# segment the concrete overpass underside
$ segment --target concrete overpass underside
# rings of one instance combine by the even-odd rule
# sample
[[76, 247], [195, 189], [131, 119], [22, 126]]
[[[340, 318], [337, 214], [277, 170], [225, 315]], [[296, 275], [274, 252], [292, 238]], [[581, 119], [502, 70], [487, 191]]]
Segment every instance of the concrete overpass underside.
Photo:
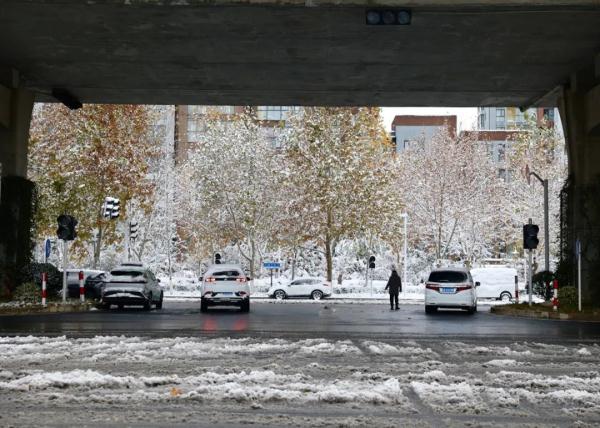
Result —
[[[600, 293], [600, 271], [599, 233], [600, 205], [590, 205], [582, 196], [600, 179], [600, 3], [596, 0], [408, 0], [404, 2], [389, 0], [104, 0], [0, 0], [0, 157], [3, 179], [0, 222], [10, 225], [0, 240], [0, 263], [19, 263], [28, 247], [27, 216], [29, 203], [23, 199], [31, 183], [26, 180], [27, 133], [33, 101], [54, 101], [52, 89], [64, 89], [83, 103], [314, 105], [454, 106], [559, 105], [565, 122], [574, 195], [570, 218], [572, 240], [579, 235], [584, 242], [587, 292]], [[410, 25], [366, 26], [366, 8], [409, 8], [413, 17]]]

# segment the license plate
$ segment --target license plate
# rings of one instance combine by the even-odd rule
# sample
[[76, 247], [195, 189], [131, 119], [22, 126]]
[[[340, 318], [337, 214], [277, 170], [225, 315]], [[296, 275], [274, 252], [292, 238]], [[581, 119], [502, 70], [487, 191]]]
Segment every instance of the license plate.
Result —
[[219, 295], [229, 296], [233, 295], [233, 292], [223, 292], [218, 294], [221, 294]]
[[455, 293], [455, 289], [453, 288], [441, 288], [440, 291], [441, 293], [448, 294], [453, 294]]

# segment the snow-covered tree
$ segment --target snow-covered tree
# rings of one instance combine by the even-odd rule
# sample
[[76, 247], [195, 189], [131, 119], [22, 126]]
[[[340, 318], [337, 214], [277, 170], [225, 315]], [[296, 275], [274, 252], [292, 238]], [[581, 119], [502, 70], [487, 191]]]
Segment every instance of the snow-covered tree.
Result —
[[271, 145], [253, 114], [248, 111], [225, 120], [221, 116], [207, 115], [204, 134], [201, 142], [191, 150], [186, 161], [180, 168], [178, 182], [183, 188], [177, 193], [186, 216], [178, 221], [188, 239], [192, 239], [194, 243], [212, 251], [220, 250], [229, 244], [234, 244], [248, 266], [252, 277], [263, 253], [276, 232], [278, 208], [281, 188], [279, 183], [277, 161], [278, 154]]
[[536, 253], [538, 260], [543, 260], [545, 244], [544, 239], [544, 211], [543, 188], [540, 182], [534, 176], [530, 178], [531, 185], [527, 183], [525, 172], [526, 167], [535, 172], [543, 179], [549, 179], [549, 214], [550, 250], [551, 256], [558, 253], [558, 243], [556, 238], [559, 234], [560, 191], [567, 177], [567, 161], [564, 138], [555, 127], [547, 125], [538, 126], [535, 120], [530, 120], [525, 130], [519, 133], [511, 145], [507, 158], [507, 167], [513, 172], [509, 187], [509, 194], [507, 200], [511, 208], [508, 214], [514, 224], [511, 237], [512, 241], [522, 244], [522, 225], [532, 218], [533, 223], [541, 226], [539, 235], [540, 241]]
[[401, 207], [393, 189], [397, 174], [391, 150], [379, 119], [379, 110], [374, 108], [345, 108], [309, 107], [291, 120], [289, 132], [285, 135], [283, 149], [285, 160], [284, 182], [286, 202], [285, 221], [293, 228], [295, 237], [300, 235], [313, 241], [323, 248], [327, 267], [326, 276], [328, 281], [332, 281], [333, 259], [336, 246], [341, 239], [363, 235], [368, 232], [376, 234], [389, 217], [399, 214]]
[[502, 221], [498, 213], [503, 199], [503, 182], [497, 177], [497, 173], [486, 153], [485, 146], [478, 141], [476, 134], [467, 134], [457, 137], [451, 134], [447, 128], [443, 128], [429, 140], [415, 144], [408, 150], [399, 155], [398, 161], [401, 175], [398, 185], [411, 222], [411, 235], [413, 246], [435, 255], [436, 260], [453, 258], [469, 261], [488, 255], [499, 238]]

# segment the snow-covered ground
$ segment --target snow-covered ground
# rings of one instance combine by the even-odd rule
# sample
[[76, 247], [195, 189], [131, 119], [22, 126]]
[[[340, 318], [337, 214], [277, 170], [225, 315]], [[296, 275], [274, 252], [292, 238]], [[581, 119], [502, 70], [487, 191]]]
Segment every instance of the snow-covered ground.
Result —
[[444, 342], [305, 339], [301, 340], [274, 339], [97, 337], [82, 339], [35, 337], [2, 337], [0, 345], [0, 425], [32, 425], [41, 421], [55, 425], [144, 425], [150, 421], [156, 425], [199, 425], [243, 423], [278, 426], [316, 425], [357, 426], [397, 426], [401, 417], [403, 426], [477, 425], [501, 423], [511, 425], [597, 426], [600, 422], [600, 347], [596, 344], [500, 343], [493, 344]]
[[[363, 280], [344, 280], [342, 285], [334, 284], [332, 297], [316, 303], [334, 302], [338, 301], [358, 303], [365, 301], [372, 303], [377, 302], [388, 304], [389, 298], [385, 286], [387, 281], [375, 280], [366, 287]], [[173, 287], [165, 287], [165, 297], [169, 300], [179, 300], [200, 299], [200, 285], [193, 286], [182, 283], [174, 283]], [[424, 300], [424, 284], [416, 285], [409, 284], [403, 286], [403, 291], [399, 297], [400, 302], [407, 304], [422, 304]], [[255, 279], [251, 284], [252, 299], [267, 299], [270, 286], [270, 278]], [[479, 305], [495, 305], [512, 303], [509, 301], [502, 301], [486, 298], [480, 298]], [[285, 285], [286, 279], [274, 279], [274, 285]], [[520, 302], [526, 302], [529, 296], [523, 293], [519, 297]], [[537, 303], [544, 302], [541, 298], [533, 296], [532, 302]], [[296, 299], [288, 299], [282, 303], [294, 303], [300, 301]], [[304, 298], [303, 302], [313, 302]]]

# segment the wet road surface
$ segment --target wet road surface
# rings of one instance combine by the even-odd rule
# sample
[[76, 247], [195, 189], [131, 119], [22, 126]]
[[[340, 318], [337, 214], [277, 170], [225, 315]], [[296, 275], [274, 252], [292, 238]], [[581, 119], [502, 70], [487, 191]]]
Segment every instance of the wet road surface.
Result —
[[491, 314], [488, 306], [479, 306], [479, 312], [473, 315], [458, 311], [441, 311], [436, 314], [425, 315], [422, 305], [403, 305], [399, 311], [390, 311], [387, 305], [370, 303], [310, 302], [299, 303], [264, 301], [254, 301], [250, 314], [240, 313], [236, 308], [215, 308], [204, 314], [200, 312], [198, 301], [184, 302], [165, 302], [163, 309], [147, 311], [137, 308], [79, 313], [0, 316], [0, 335], [66, 335], [70, 337], [86, 337], [98, 335], [126, 335], [163, 337], [212, 335], [219, 336], [293, 337], [298, 338], [322, 337], [341, 338], [371, 338], [400, 339], [413, 338], [452, 339], [573, 341], [600, 340], [600, 323], [528, 319]]

